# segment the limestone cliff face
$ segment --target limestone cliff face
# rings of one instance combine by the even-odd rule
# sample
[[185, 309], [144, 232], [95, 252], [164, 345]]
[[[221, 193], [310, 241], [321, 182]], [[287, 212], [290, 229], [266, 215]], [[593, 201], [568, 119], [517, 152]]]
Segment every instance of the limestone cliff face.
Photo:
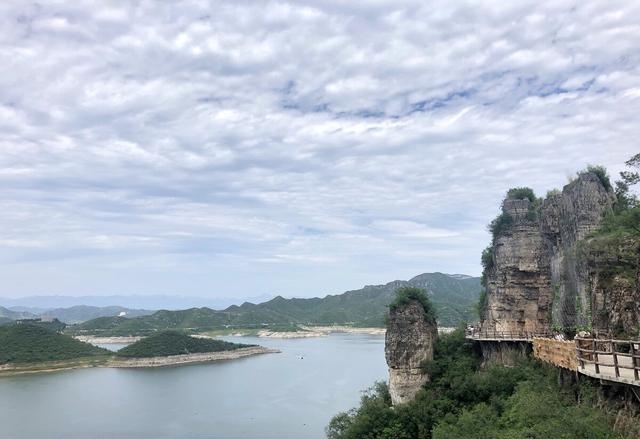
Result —
[[568, 327], [587, 326], [591, 325], [590, 280], [589, 269], [578, 245], [588, 234], [598, 228], [605, 213], [611, 210], [614, 199], [611, 193], [607, 191], [595, 174], [587, 173], [563, 188], [562, 193], [545, 200], [540, 211], [540, 216], [542, 220], [541, 231], [547, 245], [551, 271], [551, 284], [554, 296], [552, 318], [553, 325], [564, 328]]
[[503, 202], [502, 211], [511, 218], [512, 224], [496, 237], [493, 244], [493, 267], [486, 275], [487, 281], [488, 301], [484, 319], [482, 323], [485, 330], [519, 334], [529, 332], [539, 332], [550, 326], [551, 290], [551, 277], [550, 264], [544, 240], [540, 233], [540, 224], [531, 202], [527, 199], [517, 200], [508, 199]]
[[398, 307], [390, 312], [385, 339], [385, 355], [389, 370], [389, 389], [393, 405], [405, 403], [412, 400], [420, 389], [429, 379], [428, 375], [424, 374], [420, 366], [424, 360], [433, 360], [433, 349], [437, 334], [437, 327], [435, 321], [428, 321], [421, 303], [416, 300], [411, 300], [406, 304]]
[[563, 188], [562, 193], [550, 196], [542, 202], [542, 206], [533, 206], [528, 199], [518, 200], [506, 199], [503, 204], [503, 214], [512, 218], [512, 223], [495, 236], [492, 247], [493, 253], [492, 265], [486, 272], [487, 304], [483, 313], [482, 324], [483, 329], [518, 333], [529, 332], [549, 332], [553, 327], [570, 328], [591, 324], [594, 305], [592, 298], [593, 278], [586, 259], [580, 256], [580, 244], [588, 234], [598, 228], [605, 213], [610, 211], [614, 198], [595, 174], [585, 173]]
[[617, 337], [627, 335], [640, 335], [640, 239], [636, 236], [622, 236], [609, 239], [597, 239], [591, 240], [581, 256], [587, 261], [588, 275], [588, 281], [593, 328], [596, 334]]

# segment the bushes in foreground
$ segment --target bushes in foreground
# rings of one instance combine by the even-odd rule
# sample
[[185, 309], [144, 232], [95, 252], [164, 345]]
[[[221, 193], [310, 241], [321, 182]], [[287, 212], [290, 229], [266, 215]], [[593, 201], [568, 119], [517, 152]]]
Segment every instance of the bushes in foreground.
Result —
[[592, 392], [588, 387], [569, 389], [559, 387], [556, 382], [556, 369], [530, 361], [524, 361], [516, 367], [492, 366], [481, 370], [479, 358], [470, 342], [464, 339], [463, 331], [459, 330], [452, 334], [441, 336], [436, 345], [435, 359], [424, 366], [431, 375], [431, 381], [418, 394], [415, 400], [407, 404], [392, 408], [386, 383], [378, 383], [363, 396], [359, 407], [335, 416], [327, 428], [327, 436], [331, 439], [401, 439], [405, 438], [444, 439], [512, 439], [519, 438], [624, 439], [623, 435], [611, 431], [611, 419], [593, 407]]

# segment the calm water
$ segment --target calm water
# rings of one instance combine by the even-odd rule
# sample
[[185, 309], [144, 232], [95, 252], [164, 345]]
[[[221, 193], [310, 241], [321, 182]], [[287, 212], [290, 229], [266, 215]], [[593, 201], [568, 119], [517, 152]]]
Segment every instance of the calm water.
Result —
[[324, 428], [334, 414], [357, 405], [362, 391], [378, 380], [386, 379], [387, 372], [384, 357], [384, 338], [379, 336], [335, 334], [328, 337], [284, 340], [228, 337], [230, 341], [253, 343], [279, 348], [283, 352], [224, 362], [168, 368], [136, 370], [96, 368], [0, 379], [0, 436], [4, 439], [39, 438], [137, 438], [304, 439], [324, 438]]

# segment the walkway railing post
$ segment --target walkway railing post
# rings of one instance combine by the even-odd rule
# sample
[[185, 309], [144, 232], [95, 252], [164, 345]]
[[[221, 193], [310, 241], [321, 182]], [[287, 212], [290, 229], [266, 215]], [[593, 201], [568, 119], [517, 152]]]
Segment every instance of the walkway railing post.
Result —
[[595, 367], [595, 371], [598, 375], [600, 373], [599, 362], [598, 356], [597, 349], [596, 339], [593, 339], [593, 343], [592, 345], [593, 349], [594, 363]]
[[636, 349], [634, 341], [630, 342], [630, 351], [635, 380], [640, 380], [639, 371], [639, 369], [640, 363], [636, 357], [639, 353]]
[[580, 366], [584, 371], [585, 367], [584, 355], [581, 349], [581, 340], [577, 339], [575, 340], [576, 346], [577, 354]]

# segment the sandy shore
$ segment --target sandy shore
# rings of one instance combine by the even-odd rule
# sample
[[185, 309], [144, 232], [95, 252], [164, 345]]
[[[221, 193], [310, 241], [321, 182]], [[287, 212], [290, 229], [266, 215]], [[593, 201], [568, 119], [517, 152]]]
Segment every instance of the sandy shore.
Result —
[[[334, 325], [336, 326], [301, 326], [301, 331], [287, 331], [289, 332], [278, 331], [260, 330], [257, 334], [258, 337], [276, 338], [301, 338], [326, 336], [332, 333], [365, 334], [366, 335], [378, 335], [382, 336], [386, 334], [386, 328], [374, 327], [357, 327]], [[441, 333], [449, 333], [456, 329], [452, 327], [441, 327], [437, 330]], [[244, 334], [235, 334], [239, 336]]]
[[142, 368], [185, 365], [186, 364], [231, 360], [251, 356], [269, 353], [280, 353], [280, 350], [257, 346], [250, 347], [229, 351], [206, 353], [200, 353], [160, 357], [124, 359], [113, 356], [40, 363], [15, 365], [11, 364], [0, 364], [0, 377], [5, 376], [53, 372], [75, 369], [95, 367], [134, 368]]
[[4, 364], [0, 365], [0, 378], [4, 376], [22, 375], [26, 374], [43, 373], [55, 372], [74, 369], [97, 367], [103, 367], [107, 359], [104, 357], [98, 357], [98, 358], [74, 360], [57, 361], [29, 364], [21, 364], [17, 365], [13, 364]]
[[[374, 335], [385, 335], [387, 328], [373, 327], [356, 327], [336, 325], [332, 326], [300, 326], [300, 331], [273, 331], [265, 329], [260, 330], [256, 333], [252, 331], [246, 332], [240, 331], [233, 333], [224, 335], [237, 336], [255, 335], [259, 337], [270, 338], [281, 338], [285, 339], [294, 338], [303, 338], [327, 336], [331, 333], [344, 333]], [[131, 344], [143, 338], [138, 336], [120, 337], [79, 336], [78, 336], [74, 337], [81, 341], [93, 344]], [[215, 335], [195, 334], [191, 337], [200, 338], [219, 338], [221, 335]], [[447, 333], [451, 332], [456, 328], [450, 327], [439, 327], [439, 333]]]
[[275, 331], [263, 330], [259, 331], [257, 335], [259, 337], [276, 338], [302, 338], [328, 336], [331, 333], [344, 333], [359, 334], [380, 335], [384, 335], [386, 331], [385, 328], [379, 328], [373, 327], [365, 328], [345, 326], [301, 326], [301, 331]]
[[260, 346], [253, 346], [229, 351], [205, 353], [199, 353], [159, 357], [141, 358], [114, 358], [109, 360], [104, 367], [129, 368], [139, 368], [158, 367], [182, 365], [186, 364], [228, 360], [269, 353], [280, 353], [281, 351]]
[[109, 337], [104, 337], [87, 335], [85, 336], [74, 336], [74, 338], [80, 341], [92, 344], [129, 344], [134, 343], [144, 338], [140, 336], [131, 336]]

